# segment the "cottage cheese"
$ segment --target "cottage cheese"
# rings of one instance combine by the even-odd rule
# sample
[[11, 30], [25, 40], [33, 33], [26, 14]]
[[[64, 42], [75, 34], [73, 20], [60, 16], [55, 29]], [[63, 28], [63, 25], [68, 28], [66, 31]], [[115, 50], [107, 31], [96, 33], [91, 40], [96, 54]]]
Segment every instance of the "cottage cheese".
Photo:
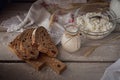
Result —
[[[101, 14], [102, 13], [98, 13], [92, 12], [94, 13], [88, 13], [85, 15], [77, 17], [77, 24], [80, 25], [81, 25], [82, 29], [83, 29], [90, 32], [103, 32], [108, 30], [112, 28], [112, 24], [113, 23], [109, 22], [109, 17]], [[101, 18], [100, 19], [96, 18], [90, 18], [95, 16], [101, 16]]]
[[[86, 33], [91, 33], [92, 31], [92, 34], [97, 35], [100, 33], [98, 32], [104, 32], [102, 33], [107, 32], [109, 33], [109, 31], [113, 26], [113, 24], [109, 21], [109, 17], [104, 15], [99, 12], [100, 13], [92, 12], [90, 13], [88, 13], [82, 16], [77, 17], [77, 21], [76, 19], [77, 25], [79, 25], [81, 30], [88, 32]], [[97, 18], [94, 16], [99, 16], [102, 18]], [[98, 39], [98, 36], [94, 36], [97, 37]], [[103, 34], [102, 38], [104, 36]]]

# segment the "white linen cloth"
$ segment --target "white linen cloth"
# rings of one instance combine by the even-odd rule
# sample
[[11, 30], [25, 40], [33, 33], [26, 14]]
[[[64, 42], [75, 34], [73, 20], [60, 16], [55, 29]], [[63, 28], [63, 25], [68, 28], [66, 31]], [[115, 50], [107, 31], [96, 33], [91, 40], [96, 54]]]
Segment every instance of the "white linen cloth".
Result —
[[106, 69], [103, 76], [102, 76], [101, 80], [120, 80], [120, 59], [118, 59], [118, 60]]
[[56, 7], [57, 4], [59, 9], [59, 7], [62, 8], [60, 7], [65, 8], [69, 7], [66, 5], [69, 5], [69, 3], [85, 3], [88, 1], [86, 0], [66, 0], [68, 1], [64, 0], [39, 0], [35, 2], [34, 2], [30, 8], [28, 12], [28, 13], [25, 18], [19, 25], [15, 26], [8, 27], [7, 32], [16, 32], [14, 31], [20, 32], [24, 32], [22, 31], [26, 28], [28, 28], [32, 25], [38, 25], [34, 27], [43, 26], [49, 31], [49, 32], [53, 39], [56, 45], [57, 44], [60, 42], [60, 39], [64, 30], [63, 25], [64, 27], [64, 24], [68, 23], [72, 17], [71, 15], [76, 13], [74, 12], [76, 11], [74, 11], [67, 13], [61, 15], [60, 13], [59, 15], [59, 11], [57, 12], [58, 14], [56, 15], [57, 17], [57, 21], [55, 22], [50, 26], [49, 27], [50, 23], [50, 19], [51, 15], [49, 11], [45, 8], [47, 7], [49, 10], [53, 8], [54, 10], [54, 8], [57, 10], [55, 7]]

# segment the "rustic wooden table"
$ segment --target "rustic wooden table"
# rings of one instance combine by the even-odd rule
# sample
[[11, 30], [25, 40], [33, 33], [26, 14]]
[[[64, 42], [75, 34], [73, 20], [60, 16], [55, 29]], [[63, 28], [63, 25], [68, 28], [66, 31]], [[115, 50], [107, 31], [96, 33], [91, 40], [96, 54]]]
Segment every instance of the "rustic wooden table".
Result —
[[[57, 74], [48, 67], [43, 68], [41, 71], [37, 71], [29, 65], [22, 61], [14, 54], [8, 49], [7, 45], [11, 38], [10, 38], [12, 34], [13, 39], [18, 33], [14, 33], [0, 32], [0, 80], [100, 80], [100, 79], [104, 72], [107, 67], [109, 66], [120, 57], [120, 40], [111, 41], [106, 44], [102, 45], [95, 50], [90, 56], [86, 57], [84, 55], [86, 50], [93, 46], [97, 44], [101, 44], [103, 42], [108, 40], [109, 42], [109, 39], [115, 37], [115, 36], [120, 34], [120, 33], [116, 32], [114, 32], [109, 36], [104, 39], [100, 40], [96, 40], [90, 41], [92, 40], [86, 40], [83, 44], [81, 49], [82, 50], [72, 54], [68, 53], [61, 48], [61, 46], [58, 47], [60, 52], [59, 53], [58, 59], [59, 59], [64, 62], [67, 66], [67, 69], [60, 75]], [[18, 14], [21, 14], [28, 11], [31, 5], [31, 2], [30, 4], [28, 3], [26, 4], [22, 3], [16, 4], [13, 4], [2, 12], [0, 14], [0, 23], [4, 20], [8, 19], [9, 18]], [[1, 24], [0, 26], [2, 26]]]

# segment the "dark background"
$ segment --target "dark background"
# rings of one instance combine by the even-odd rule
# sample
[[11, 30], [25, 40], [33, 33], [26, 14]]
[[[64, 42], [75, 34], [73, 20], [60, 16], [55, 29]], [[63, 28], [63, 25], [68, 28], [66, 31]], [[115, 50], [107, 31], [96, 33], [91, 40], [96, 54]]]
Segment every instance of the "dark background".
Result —
[[[35, 2], [37, 0], [0, 0], [0, 12], [2, 10], [8, 5], [12, 3], [22, 3]], [[109, 1], [111, 0], [86, 0], [91, 3], [96, 2]], [[61, 0], [61, 1], [62, 1], [63, 0]]]
[[12, 3], [22, 3], [33, 2], [37, 0], [0, 0], [0, 11], [4, 9], [6, 6], [11, 4]]

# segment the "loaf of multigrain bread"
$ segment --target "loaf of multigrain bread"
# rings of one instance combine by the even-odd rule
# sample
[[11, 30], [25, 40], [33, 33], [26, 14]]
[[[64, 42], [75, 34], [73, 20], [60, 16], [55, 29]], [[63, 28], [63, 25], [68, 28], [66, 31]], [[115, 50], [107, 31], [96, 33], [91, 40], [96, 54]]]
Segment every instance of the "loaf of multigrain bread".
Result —
[[20, 34], [11, 42], [10, 41], [9, 47], [18, 57], [26, 62], [32, 66], [36, 69], [39, 70], [45, 65], [46, 65], [52, 68], [55, 72], [59, 74], [63, 71], [65, 70], [66, 66], [66, 65], [54, 57], [56, 57], [58, 53], [58, 52], [57, 48], [53, 42], [52, 42], [51, 38], [48, 33], [46, 29], [43, 27], [39, 27], [35, 29], [36, 28], [33, 28], [27, 29]]
[[32, 44], [38, 45], [38, 49], [41, 53], [45, 53], [46, 54], [50, 57], [56, 57], [58, 53], [57, 47], [55, 45], [52, 40], [50, 36], [45, 28], [41, 26], [41, 27], [36, 28], [33, 32], [32, 37]]

